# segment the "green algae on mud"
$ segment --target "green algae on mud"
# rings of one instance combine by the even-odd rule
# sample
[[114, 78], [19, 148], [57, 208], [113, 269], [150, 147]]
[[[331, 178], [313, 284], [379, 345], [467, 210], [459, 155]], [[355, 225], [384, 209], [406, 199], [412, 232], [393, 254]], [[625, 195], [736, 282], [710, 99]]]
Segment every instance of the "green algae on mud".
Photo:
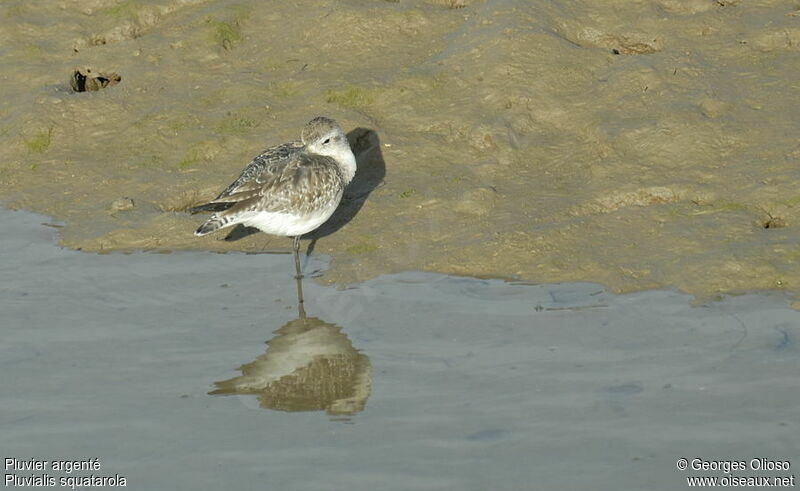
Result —
[[52, 126], [44, 130], [38, 130], [30, 137], [23, 140], [25, 146], [30, 153], [44, 153], [50, 145], [52, 140], [53, 127]]
[[355, 109], [364, 108], [372, 104], [373, 100], [372, 96], [364, 89], [357, 87], [348, 87], [341, 89], [329, 89], [326, 93], [326, 98], [327, 102], [335, 104], [344, 109]]
[[[800, 199], [800, 148], [794, 136], [800, 116], [794, 81], [800, 76], [800, 35], [792, 9], [777, 1], [729, 4], [701, 1], [606, 2], [564, 1], [535, 4], [522, 0], [383, 2], [311, 2], [301, 11], [285, 3], [157, 0], [127, 2], [99, 0], [29, 8], [21, 2], [4, 2], [0, 38], [7, 47], [4, 86], [30, 88], [0, 102], [0, 191], [6, 204], [63, 218], [62, 244], [85, 250], [171, 249], [256, 250], [288, 246], [288, 240], [257, 234], [232, 242], [191, 236], [198, 220], [184, 213], [190, 205], [213, 196], [266, 146], [296, 138], [303, 123], [317, 114], [335, 117], [349, 131], [361, 126], [377, 133], [356, 151], [361, 169], [385, 168], [385, 181], [365, 197], [352, 191], [345, 201], [359, 210], [334, 232], [319, 239], [314, 251], [331, 254], [335, 260], [322, 280], [347, 283], [408, 269], [520, 279], [536, 282], [597, 281], [619, 291], [670, 286], [703, 297], [755, 289], [783, 289], [800, 294], [796, 212]], [[70, 94], [64, 80], [75, 66], [113, 67], [126, 81], [95, 93]], [[137, 202], [130, 211], [108, 214], [109, 206], [125, 196]], [[24, 32], [35, 24], [40, 35], [33, 45]]]

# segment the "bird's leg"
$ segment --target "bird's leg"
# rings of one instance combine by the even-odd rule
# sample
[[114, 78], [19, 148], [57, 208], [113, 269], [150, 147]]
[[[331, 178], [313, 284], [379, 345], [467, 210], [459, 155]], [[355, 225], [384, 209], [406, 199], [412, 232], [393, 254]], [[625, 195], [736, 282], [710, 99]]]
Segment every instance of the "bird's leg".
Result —
[[304, 301], [302, 287], [302, 279], [303, 277], [301, 273], [299, 256], [300, 236], [295, 236], [293, 240], [293, 249], [296, 269], [296, 273], [295, 280], [296, 278], [298, 301], [298, 311], [300, 319], [305, 319], [306, 316], [304, 308]]
[[300, 237], [296, 235], [293, 239], [293, 250], [295, 262], [296, 270], [296, 274], [295, 279], [302, 279], [303, 277], [301, 273], [301, 270], [299, 256]]

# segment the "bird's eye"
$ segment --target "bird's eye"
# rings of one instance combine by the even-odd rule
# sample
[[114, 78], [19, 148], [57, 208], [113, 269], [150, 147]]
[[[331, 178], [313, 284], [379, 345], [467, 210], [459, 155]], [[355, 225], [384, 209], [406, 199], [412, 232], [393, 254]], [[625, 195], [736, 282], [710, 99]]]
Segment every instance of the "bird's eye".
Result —
[[331, 139], [329, 138], [327, 138], [327, 139], [323, 141], [323, 145], [330, 143]]

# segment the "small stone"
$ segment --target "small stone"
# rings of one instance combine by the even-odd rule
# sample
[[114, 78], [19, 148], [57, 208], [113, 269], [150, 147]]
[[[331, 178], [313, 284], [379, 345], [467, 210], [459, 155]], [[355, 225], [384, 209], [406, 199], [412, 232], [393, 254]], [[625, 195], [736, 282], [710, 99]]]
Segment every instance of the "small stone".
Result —
[[122, 211], [126, 211], [134, 208], [135, 204], [133, 199], [126, 197], [122, 197], [112, 202], [110, 208], [112, 212]]
[[97, 91], [106, 87], [115, 85], [121, 81], [121, 77], [115, 73], [106, 73], [94, 71], [90, 68], [75, 69], [72, 74], [70, 80], [70, 84], [74, 92]]
[[720, 100], [710, 98], [706, 98], [700, 101], [699, 106], [702, 114], [708, 118], [716, 118], [724, 114], [730, 110], [732, 106], [730, 104]]
[[771, 217], [763, 223], [763, 227], [766, 229], [785, 228], [787, 225], [786, 221], [781, 217]]
[[469, 215], [480, 216], [484, 216], [489, 215], [496, 203], [497, 197], [497, 191], [492, 187], [482, 187], [465, 192], [456, 203], [454, 207], [456, 211]]

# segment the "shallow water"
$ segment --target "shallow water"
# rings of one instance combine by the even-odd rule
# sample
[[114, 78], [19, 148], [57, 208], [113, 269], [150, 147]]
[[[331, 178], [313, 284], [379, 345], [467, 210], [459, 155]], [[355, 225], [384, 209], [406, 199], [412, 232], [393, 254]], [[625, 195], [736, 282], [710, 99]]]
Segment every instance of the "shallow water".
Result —
[[[129, 489], [423, 489], [472, 490], [567, 489], [686, 489], [686, 475], [725, 475], [721, 472], [681, 472], [674, 467], [678, 457], [747, 461], [755, 457], [796, 459], [800, 317], [780, 294], [751, 294], [691, 307], [689, 296], [666, 290], [614, 296], [595, 284], [526, 285], [425, 273], [390, 274], [341, 290], [305, 282], [310, 328], [297, 328], [291, 256], [184, 252], [93, 255], [59, 248], [49, 219], [28, 212], [0, 212], [2, 344], [0, 348], [0, 453], [4, 457], [51, 459], [101, 459], [101, 475], [125, 475]], [[243, 395], [208, 395], [223, 382], [241, 376], [240, 365], [248, 365], [249, 389], [268, 386], [268, 391]], [[315, 255], [304, 267], [307, 273], [324, 271], [327, 262]], [[344, 389], [322, 398], [318, 389], [334, 379]]]

